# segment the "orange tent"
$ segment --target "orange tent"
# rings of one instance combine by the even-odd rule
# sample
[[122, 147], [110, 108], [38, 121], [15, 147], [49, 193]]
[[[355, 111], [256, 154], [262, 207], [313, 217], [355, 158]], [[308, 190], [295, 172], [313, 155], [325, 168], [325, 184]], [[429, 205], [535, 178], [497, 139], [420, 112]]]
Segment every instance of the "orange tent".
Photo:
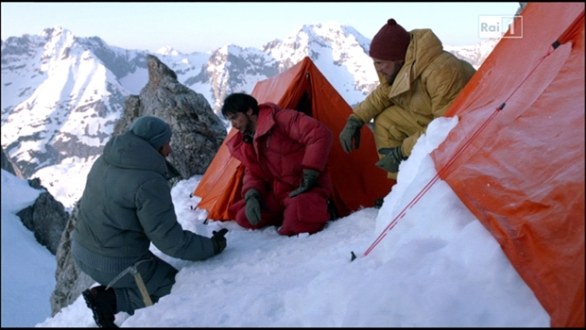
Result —
[[449, 184], [462, 201], [494, 236], [513, 265], [551, 317], [551, 327], [585, 327], [585, 256], [584, 251], [585, 229], [585, 140], [584, 3], [529, 3], [447, 112], [448, 116], [459, 116], [459, 122], [446, 139], [432, 154], [439, 176]]
[[[338, 136], [345, 124], [348, 117], [352, 112], [351, 108], [337, 92], [314, 64], [309, 57], [305, 57], [302, 61], [277, 76], [258, 82], [251, 93], [260, 103], [273, 102], [284, 108], [296, 109], [314, 117], [330, 128], [335, 137], [328, 164], [334, 186], [333, 203], [339, 216], [343, 217], [362, 207], [373, 207], [375, 199], [386, 197], [395, 181], [386, 178], [386, 173], [373, 165], [378, 159], [371, 129], [362, 127], [360, 148], [347, 155], [338, 143]], [[201, 197], [197, 207], [208, 211], [208, 220], [232, 220], [236, 215], [228, 213], [228, 207], [240, 199], [243, 169], [239, 161], [231, 156], [225, 144], [237, 131], [232, 128], [192, 194]]]

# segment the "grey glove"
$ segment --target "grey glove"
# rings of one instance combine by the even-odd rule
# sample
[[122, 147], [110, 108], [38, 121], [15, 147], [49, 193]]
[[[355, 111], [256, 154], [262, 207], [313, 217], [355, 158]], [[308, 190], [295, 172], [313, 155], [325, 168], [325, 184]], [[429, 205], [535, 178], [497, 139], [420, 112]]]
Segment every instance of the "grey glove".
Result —
[[360, 144], [360, 130], [364, 123], [359, 119], [351, 115], [348, 119], [346, 124], [339, 136], [340, 141], [342, 148], [346, 153], [350, 153], [352, 150], [352, 145], [354, 141], [354, 149], [358, 149]]
[[257, 190], [253, 189], [249, 189], [245, 195], [245, 199], [246, 203], [245, 208], [246, 216], [250, 224], [255, 226], [260, 222], [261, 216], [260, 199], [260, 195]]
[[374, 164], [388, 172], [392, 172], [394, 173], [398, 172], [400, 161], [408, 159], [403, 154], [400, 145], [399, 147], [383, 148], [379, 149], [379, 153], [384, 155], [379, 161]]
[[301, 183], [299, 187], [292, 191], [289, 195], [290, 197], [294, 197], [300, 194], [309, 190], [315, 186], [318, 180], [320, 173], [319, 171], [307, 168], [303, 169], [303, 173]]
[[212, 231], [213, 235], [211, 238], [213, 244], [214, 250], [214, 255], [216, 255], [222, 252], [225, 248], [227, 244], [226, 240], [225, 235], [228, 231], [228, 229], [224, 228], [219, 231]]

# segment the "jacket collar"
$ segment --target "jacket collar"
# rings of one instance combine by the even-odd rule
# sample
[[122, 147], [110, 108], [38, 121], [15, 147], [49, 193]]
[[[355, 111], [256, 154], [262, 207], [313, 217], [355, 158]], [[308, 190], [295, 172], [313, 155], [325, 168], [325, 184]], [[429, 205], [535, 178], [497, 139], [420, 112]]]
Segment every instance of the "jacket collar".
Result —
[[254, 139], [255, 140], [269, 132], [275, 124], [274, 115], [281, 109], [275, 104], [270, 102], [259, 104], [259, 111]]
[[[396, 77], [389, 91], [389, 97], [394, 97], [410, 90], [411, 84], [424, 70], [433, 60], [443, 52], [443, 47], [439, 38], [435, 35], [431, 29], [415, 29], [410, 32], [412, 37], [405, 56], [405, 62]], [[379, 79], [383, 78], [379, 75]]]

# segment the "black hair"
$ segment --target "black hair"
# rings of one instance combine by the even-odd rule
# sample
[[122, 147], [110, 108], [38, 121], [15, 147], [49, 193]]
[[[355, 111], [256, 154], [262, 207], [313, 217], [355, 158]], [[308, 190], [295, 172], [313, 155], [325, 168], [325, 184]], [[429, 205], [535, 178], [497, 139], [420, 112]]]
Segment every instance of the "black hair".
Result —
[[245, 93], [233, 93], [225, 98], [224, 103], [221, 110], [223, 116], [226, 117], [230, 114], [240, 112], [246, 113], [250, 108], [253, 110], [253, 114], [257, 115], [259, 111], [258, 101], [252, 96]]

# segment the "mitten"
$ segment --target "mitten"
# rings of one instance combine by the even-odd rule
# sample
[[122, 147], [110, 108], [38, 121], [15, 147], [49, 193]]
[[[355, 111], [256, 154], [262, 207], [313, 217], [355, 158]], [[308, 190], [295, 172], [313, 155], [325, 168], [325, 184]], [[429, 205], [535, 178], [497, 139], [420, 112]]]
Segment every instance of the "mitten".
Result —
[[258, 224], [261, 218], [260, 197], [259, 192], [254, 189], [249, 189], [245, 195], [245, 202], [246, 200], [245, 210], [246, 216], [250, 224], [254, 226]]
[[214, 248], [214, 254], [216, 255], [222, 252], [225, 248], [227, 244], [226, 240], [225, 235], [228, 231], [228, 229], [224, 228], [219, 231], [212, 231], [213, 235], [211, 238]]
[[303, 169], [303, 173], [301, 183], [299, 187], [292, 191], [289, 195], [290, 197], [294, 197], [301, 193], [305, 192], [309, 190], [315, 186], [318, 180], [320, 173], [319, 171], [311, 169], [305, 168], [307, 169]]
[[400, 162], [407, 159], [407, 157], [404, 157], [401, 150], [401, 147], [383, 148], [379, 149], [380, 154], [384, 155], [375, 165], [389, 172], [393, 172], [394, 173], [398, 172]]
[[354, 142], [354, 149], [358, 149], [360, 144], [360, 130], [364, 123], [359, 119], [351, 115], [348, 119], [346, 124], [339, 136], [340, 141], [342, 148], [346, 153], [350, 153], [352, 150], [352, 145]]

